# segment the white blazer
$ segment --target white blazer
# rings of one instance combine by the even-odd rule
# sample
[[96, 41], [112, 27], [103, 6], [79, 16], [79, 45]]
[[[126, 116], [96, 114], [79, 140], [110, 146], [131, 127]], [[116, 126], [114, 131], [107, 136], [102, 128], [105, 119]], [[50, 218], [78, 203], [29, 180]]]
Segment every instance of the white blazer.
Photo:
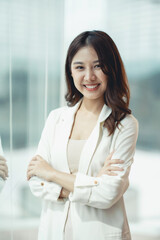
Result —
[[[104, 105], [99, 116], [97, 123], [85, 144], [80, 157], [79, 167], [74, 186], [74, 192], [69, 194], [69, 199], [59, 200], [59, 195], [61, 190], [61, 186], [53, 182], [48, 182], [36, 177], [32, 177], [29, 183], [31, 190], [34, 195], [43, 199], [43, 203], [38, 238], [40, 240], [64, 240], [64, 230], [69, 208], [71, 208], [71, 215], [73, 230], [73, 240], [80, 240], [130, 240], [131, 238], [125, 210], [123, 198], [123, 194], [127, 190], [129, 183], [128, 176], [130, 171], [130, 167], [133, 161], [138, 132], [138, 125], [137, 121], [132, 115], [128, 115], [121, 121], [121, 125], [114, 132], [113, 136], [108, 136], [108, 130], [103, 126], [105, 119], [111, 114], [111, 109]], [[80, 102], [73, 107], [63, 107], [52, 111], [47, 119], [39, 144], [38, 149], [36, 153], [40, 155], [52, 165], [56, 169], [70, 174], [66, 153], [67, 151], [67, 144], [72, 127], [75, 114], [79, 106]], [[100, 177], [96, 177], [99, 171], [103, 166], [105, 160], [109, 153], [115, 149], [113, 159], [120, 159], [125, 161], [123, 165], [124, 171], [118, 172], [118, 176], [103, 175]]]

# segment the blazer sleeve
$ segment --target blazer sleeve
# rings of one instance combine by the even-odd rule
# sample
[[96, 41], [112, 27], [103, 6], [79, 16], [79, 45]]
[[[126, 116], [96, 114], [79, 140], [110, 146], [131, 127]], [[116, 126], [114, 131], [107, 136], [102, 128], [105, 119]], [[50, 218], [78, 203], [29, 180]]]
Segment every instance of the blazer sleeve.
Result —
[[138, 122], [134, 117], [129, 115], [125, 119], [121, 121], [122, 125], [119, 127], [120, 129], [117, 128], [113, 137], [110, 150], [111, 152], [115, 149], [112, 159], [119, 159], [124, 160], [124, 164], [119, 165], [125, 169], [121, 172], [115, 172], [119, 174], [116, 176], [110, 176], [105, 174], [100, 177], [94, 177], [78, 172], [76, 178], [74, 185], [74, 192], [69, 194], [70, 201], [75, 202], [80, 202], [83, 204], [93, 207], [101, 209], [106, 209], [112, 207], [123, 195], [129, 186], [129, 182], [128, 178], [135, 151], [136, 144], [138, 133]]
[[[31, 190], [32, 194], [45, 200], [55, 201], [59, 201], [62, 202], [62, 200], [60, 199], [58, 199], [62, 188], [61, 186], [53, 182], [51, 182], [45, 181], [45, 180], [35, 176], [29, 180], [29, 186]], [[51, 112], [48, 117], [43, 130], [41, 136], [36, 153], [36, 155], [39, 155], [47, 161], [50, 162], [51, 157], [50, 152], [51, 144], [51, 140], [53, 136], [54, 132], [54, 127], [56, 119], [56, 114], [54, 113], [58, 111], [55, 110]]]

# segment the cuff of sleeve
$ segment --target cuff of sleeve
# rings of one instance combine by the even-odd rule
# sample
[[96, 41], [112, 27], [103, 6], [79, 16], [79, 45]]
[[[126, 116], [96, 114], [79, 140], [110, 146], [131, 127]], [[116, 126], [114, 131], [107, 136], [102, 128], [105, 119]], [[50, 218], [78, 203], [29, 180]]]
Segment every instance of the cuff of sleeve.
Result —
[[76, 176], [75, 182], [74, 185], [74, 191], [69, 194], [69, 200], [73, 202], [80, 202], [85, 204], [89, 202], [90, 194], [91, 196], [92, 187], [98, 186], [100, 182], [100, 178], [94, 177], [89, 176], [78, 172]]
[[53, 182], [48, 182], [42, 179], [36, 177], [32, 177], [29, 181], [29, 184], [32, 192], [35, 196], [43, 198], [45, 200], [53, 201], [57, 201], [59, 197], [62, 187], [59, 185]]
[[56, 201], [58, 200], [61, 190], [62, 187], [60, 185], [56, 184], [53, 182], [42, 181], [41, 184], [43, 188], [43, 192], [44, 198], [45, 200]]

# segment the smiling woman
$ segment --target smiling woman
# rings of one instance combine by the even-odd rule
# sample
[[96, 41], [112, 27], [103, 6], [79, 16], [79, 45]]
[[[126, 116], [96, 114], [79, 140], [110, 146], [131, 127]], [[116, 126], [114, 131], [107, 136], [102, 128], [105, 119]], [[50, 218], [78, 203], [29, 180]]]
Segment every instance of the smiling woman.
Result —
[[[77, 76], [74, 80], [73, 74], [75, 73], [73, 66], [75, 62], [79, 70], [76, 75], [84, 77], [83, 84], [87, 82], [88, 84], [92, 81], [96, 81], [96, 76], [98, 73], [100, 83], [102, 80], [104, 86], [106, 90], [102, 96], [103, 100], [112, 110], [111, 115], [106, 119], [105, 124], [111, 134], [113, 133], [115, 128], [119, 123], [126, 115], [131, 113], [131, 110], [127, 107], [129, 106], [130, 94], [127, 77], [121, 57], [117, 48], [114, 42], [109, 35], [101, 31], [86, 31], [76, 37], [71, 44], [68, 50], [65, 69], [66, 71], [66, 78], [68, 91], [66, 95], [66, 100], [69, 106], [73, 106], [82, 98], [83, 94], [79, 91], [75, 85], [76, 84]], [[93, 63], [94, 61], [98, 61], [98, 65]], [[84, 66], [83, 58], [87, 66]]]
[[52, 239], [65, 240], [86, 240], [90, 239], [95, 240], [99, 239], [104, 240], [131, 240], [123, 199], [123, 195], [127, 189], [129, 184], [128, 178], [134, 155], [138, 132], [138, 124], [136, 119], [132, 116], [129, 107], [129, 90], [126, 76], [123, 64], [117, 48], [112, 40], [106, 33], [99, 31], [88, 31], [82, 33], [75, 38], [69, 47], [66, 60], [66, 72], [67, 90], [66, 99], [68, 106], [57, 109], [51, 112], [46, 122], [37, 150], [37, 155], [33, 157], [28, 167], [27, 175], [32, 193], [36, 196], [44, 200], [39, 231], [39, 240], [48, 240]]

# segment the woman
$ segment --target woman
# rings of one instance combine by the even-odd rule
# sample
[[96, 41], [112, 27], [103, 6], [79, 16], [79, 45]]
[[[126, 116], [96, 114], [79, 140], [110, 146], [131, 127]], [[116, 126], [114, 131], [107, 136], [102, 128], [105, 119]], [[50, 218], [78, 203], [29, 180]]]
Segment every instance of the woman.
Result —
[[63, 240], [86, 240], [90, 239], [95, 240], [99, 239], [104, 240], [114, 239], [115, 240], [127, 240], [131, 239], [123, 200], [123, 195], [129, 186], [128, 177], [133, 159], [137, 137], [137, 120], [132, 116], [129, 107], [129, 91], [127, 79], [122, 61], [120, 55], [114, 42], [106, 33], [99, 31], [88, 31], [82, 33], [75, 38], [69, 47], [66, 60], [66, 73], [67, 89], [66, 100], [69, 106], [57, 109], [51, 112], [46, 122], [39, 144], [36, 156], [31, 161], [29, 165], [27, 175], [32, 193], [36, 196], [43, 198], [43, 205], [39, 233], [39, 240]]
[[1, 142], [1, 137], [0, 140], [0, 193], [4, 185], [4, 182], [8, 176], [8, 168], [6, 163], [6, 159], [2, 156], [4, 156], [2, 147]]

